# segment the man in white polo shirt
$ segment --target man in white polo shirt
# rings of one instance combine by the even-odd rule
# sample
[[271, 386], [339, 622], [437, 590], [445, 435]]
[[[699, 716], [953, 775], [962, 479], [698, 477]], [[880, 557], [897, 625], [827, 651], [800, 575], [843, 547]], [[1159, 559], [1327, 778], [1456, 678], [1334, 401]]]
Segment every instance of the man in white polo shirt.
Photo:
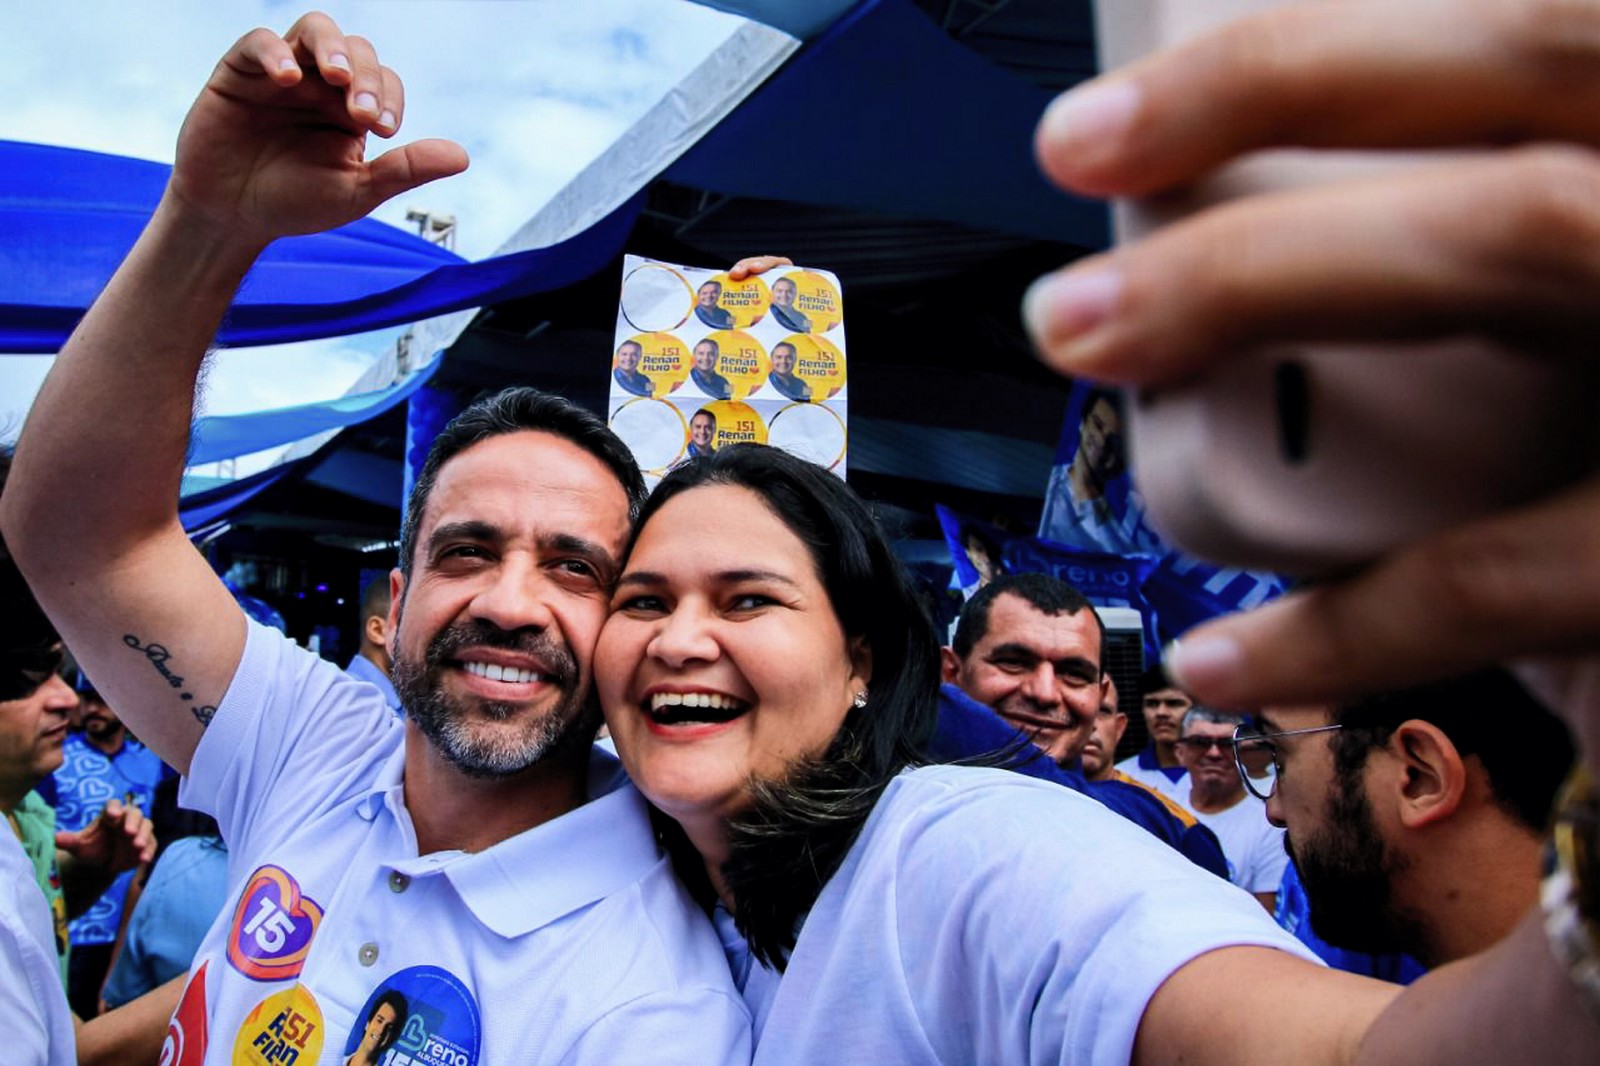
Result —
[[[168, 1062], [342, 1062], [371, 1042], [376, 1017], [397, 1060], [436, 1063], [747, 1062], [749, 1023], [713, 932], [658, 852], [643, 802], [611, 758], [592, 749], [591, 655], [643, 484], [625, 448], [594, 416], [527, 388], [472, 406], [439, 437], [410, 500], [391, 611], [396, 684], [408, 716], [396, 719], [378, 692], [246, 618], [180, 529], [175, 509], [194, 384], [210, 338], [253, 259], [277, 236], [326, 229], [362, 216], [386, 198], [465, 167], [462, 150], [447, 142], [416, 142], [365, 162], [365, 137], [393, 135], [402, 116], [403, 92], [368, 43], [311, 14], [281, 38], [261, 29], [242, 39], [221, 62], [186, 119], [170, 184], [146, 231], [58, 358], [21, 443], [2, 521], [19, 563], [92, 674], [147, 744], [187, 776], [182, 799], [215, 815], [230, 846], [230, 904], [202, 945], [169, 1034]], [[58, 506], [60, 484], [83, 486], [72, 507]]]
[[1278, 886], [1288, 861], [1283, 829], [1268, 822], [1264, 802], [1246, 791], [1233, 752], [1232, 737], [1243, 719], [1196, 705], [1183, 715], [1177, 751], [1188, 772], [1175, 799], [1215, 832], [1228, 863], [1230, 881], [1255, 895], [1270, 913], [1274, 911]]

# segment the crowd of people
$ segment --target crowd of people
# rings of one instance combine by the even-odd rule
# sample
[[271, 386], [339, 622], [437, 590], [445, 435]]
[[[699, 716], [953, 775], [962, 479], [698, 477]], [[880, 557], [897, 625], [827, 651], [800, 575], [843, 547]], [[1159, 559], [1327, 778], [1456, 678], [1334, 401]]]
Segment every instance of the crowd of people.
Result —
[[[249, 618], [182, 532], [176, 506], [195, 388], [212, 336], [255, 257], [276, 237], [331, 228], [467, 164], [459, 146], [423, 140], [365, 159], [366, 138], [396, 136], [404, 116], [402, 84], [366, 40], [310, 14], [281, 36], [257, 29], [226, 54], [187, 116], [169, 186], [139, 241], [54, 362], [0, 494], [5, 674], [0, 680], [1, 1001], [8, 1061], [734, 1063], [1593, 1061], [1600, 1052], [1600, 813], [1594, 791], [1600, 625], [1594, 486], [1405, 548], [1362, 573], [1193, 630], [1141, 684], [1150, 746], [1116, 764], [1122, 731], [1098, 614], [1079, 592], [1045, 575], [997, 575], [971, 596], [945, 648], [867, 506], [834, 475], [778, 449], [739, 444], [689, 459], [649, 493], [628, 450], [593, 413], [526, 386], [472, 404], [435, 439], [408, 501], [384, 614], [346, 671]], [[1159, 384], [1201, 370], [1244, 337], [1391, 336], [1489, 327], [1552, 359], [1588, 333], [1587, 250], [1557, 226], [1594, 215], [1593, 109], [1571, 102], [1573, 78], [1600, 63], [1600, 4], [1443, 2], [1398, 10], [1367, 1], [1272, 11], [1071, 91], [1045, 115], [1038, 140], [1045, 169], [1067, 189], [1108, 196], [1158, 192], [1262, 144], [1394, 146], [1533, 140], [1403, 177], [1242, 200], [1041, 281], [1025, 308], [1045, 360], [1068, 373]], [[67, 916], [156, 852], [133, 756], [146, 749], [182, 778], [178, 801], [215, 819], [223, 889], [180, 973], [123, 1006], [100, 1011], [103, 953], [87, 950], [70, 1011]], [[51, 836], [45, 778], [78, 793], [74, 830]], [[94, 681], [90, 703], [61, 679], [64, 647]], [[59, 766], [73, 714], [73, 750], [105, 771]], [[1541, 883], [1551, 812], [1558, 819], [1551, 875]], [[777, 262], [764, 256], [730, 270], [735, 281]]]

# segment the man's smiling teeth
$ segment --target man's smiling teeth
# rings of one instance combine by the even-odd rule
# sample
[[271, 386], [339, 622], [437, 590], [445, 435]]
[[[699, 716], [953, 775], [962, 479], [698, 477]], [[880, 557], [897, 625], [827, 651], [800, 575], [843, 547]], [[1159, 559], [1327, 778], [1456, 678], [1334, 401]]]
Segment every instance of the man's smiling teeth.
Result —
[[534, 670], [506, 667], [495, 664], [476, 662], [465, 662], [462, 667], [468, 673], [494, 681], [518, 683], [528, 683], [540, 678], [541, 674]]

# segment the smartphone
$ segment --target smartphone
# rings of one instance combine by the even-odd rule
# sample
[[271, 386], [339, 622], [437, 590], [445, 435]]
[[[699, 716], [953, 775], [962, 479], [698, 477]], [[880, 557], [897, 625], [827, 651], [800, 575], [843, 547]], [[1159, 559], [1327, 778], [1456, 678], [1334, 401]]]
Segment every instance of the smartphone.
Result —
[[[1352, 569], [1420, 536], [1551, 494], [1600, 469], [1600, 360], [1538, 359], [1499, 348], [1485, 340], [1466, 338], [1442, 342], [1382, 346], [1324, 345], [1267, 348], [1241, 353], [1190, 385], [1131, 394], [1126, 413], [1130, 465], [1155, 527], [1176, 546], [1217, 562], [1309, 575]], [[1119, 242], [1130, 241], [1158, 226], [1220, 201], [1261, 191], [1324, 182], [1417, 163], [1427, 153], [1370, 153], [1275, 150], [1244, 157], [1175, 197], [1113, 204], [1114, 231]], [[1109, 69], [1281, 0], [1098, 0], [1096, 14], [1102, 69]]]

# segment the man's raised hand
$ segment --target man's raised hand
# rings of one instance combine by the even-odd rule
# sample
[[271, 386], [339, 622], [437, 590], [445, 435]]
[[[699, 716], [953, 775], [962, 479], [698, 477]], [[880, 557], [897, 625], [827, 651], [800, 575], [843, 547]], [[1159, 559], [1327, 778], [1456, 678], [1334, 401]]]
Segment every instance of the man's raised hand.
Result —
[[449, 140], [424, 140], [396, 147], [369, 161], [365, 159], [366, 136], [394, 137], [404, 118], [404, 90], [399, 76], [379, 63], [374, 47], [364, 38], [345, 35], [326, 14], [306, 14], [282, 37], [260, 28], [241, 38], [220, 61], [182, 125], [168, 204], [184, 211], [186, 220], [212, 226], [231, 238], [261, 246], [280, 236], [321, 232], [361, 218], [395, 195], [466, 169], [466, 152]]

